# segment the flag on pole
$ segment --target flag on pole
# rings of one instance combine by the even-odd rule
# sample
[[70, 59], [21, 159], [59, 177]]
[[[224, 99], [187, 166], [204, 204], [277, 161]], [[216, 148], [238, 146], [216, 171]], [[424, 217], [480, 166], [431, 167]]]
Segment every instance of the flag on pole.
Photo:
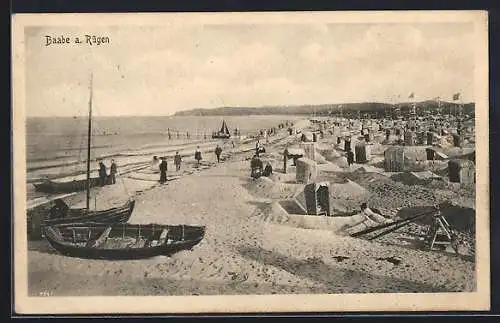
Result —
[[460, 96], [460, 93], [457, 93], [453, 94], [453, 101], [459, 100]]
[[413, 92], [411, 92], [408, 98], [411, 99], [415, 97], [415, 93]]

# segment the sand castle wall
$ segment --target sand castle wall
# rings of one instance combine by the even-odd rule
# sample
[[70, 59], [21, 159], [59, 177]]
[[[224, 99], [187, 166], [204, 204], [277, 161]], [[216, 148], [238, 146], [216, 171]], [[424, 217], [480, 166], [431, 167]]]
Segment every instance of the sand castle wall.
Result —
[[315, 161], [307, 158], [301, 158], [297, 160], [296, 167], [296, 182], [306, 184], [315, 181], [317, 177], [317, 166]]

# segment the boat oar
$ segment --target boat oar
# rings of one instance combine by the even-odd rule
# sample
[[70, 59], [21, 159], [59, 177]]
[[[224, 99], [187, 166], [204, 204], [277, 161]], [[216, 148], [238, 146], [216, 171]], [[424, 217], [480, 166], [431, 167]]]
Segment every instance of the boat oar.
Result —
[[370, 228], [354, 233], [349, 236], [354, 237], [358, 237], [362, 235], [376, 231], [382, 229], [400, 224], [400, 223], [414, 220], [418, 218], [423, 215], [429, 214], [431, 212], [425, 212], [423, 213], [419, 213], [419, 214], [408, 218], [385, 224], [384, 224]]
[[[412, 221], [410, 220], [408, 220], [408, 221], [400, 223], [400, 224], [394, 227], [384, 231], [378, 234], [373, 237], [371, 237], [367, 240], [373, 240], [380, 237], [395, 231], [402, 227], [406, 226], [407, 225]], [[433, 214], [431, 213], [424, 213], [413, 219], [427, 217], [425, 216], [430, 216]]]

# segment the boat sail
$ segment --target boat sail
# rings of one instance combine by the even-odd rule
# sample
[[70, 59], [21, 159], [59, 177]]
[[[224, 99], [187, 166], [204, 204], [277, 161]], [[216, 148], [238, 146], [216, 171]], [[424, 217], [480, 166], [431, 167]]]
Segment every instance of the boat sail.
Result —
[[227, 139], [231, 136], [225, 120], [224, 119], [220, 130], [219, 131], [212, 134], [212, 138], [215, 139]]
[[[121, 206], [103, 210], [90, 211], [90, 189], [98, 183], [97, 179], [90, 177], [90, 159], [91, 143], [92, 121], [92, 100], [93, 88], [92, 83], [93, 77], [91, 74], [90, 85], [89, 112], [88, 121], [87, 160], [86, 179], [84, 183], [78, 183], [78, 188], [84, 187], [86, 190], [86, 208], [71, 208], [61, 199], [54, 200], [54, 205], [51, 210], [48, 218], [43, 219], [43, 226], [67, 223], [84, 222], [117, 223], [127, 222], [131, 215], [135, 205], [135, 200], [131, 198]], [[61, 187], [54, 186], [51, 191], [57, 191]], [[68, 190], [71, 188], [63, 187]], [[60, 185], [58, 182], [54, 185]]]

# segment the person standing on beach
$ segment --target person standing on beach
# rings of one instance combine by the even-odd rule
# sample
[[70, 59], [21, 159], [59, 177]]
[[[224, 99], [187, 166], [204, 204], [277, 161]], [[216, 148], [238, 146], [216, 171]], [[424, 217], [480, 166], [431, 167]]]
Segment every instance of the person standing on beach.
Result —
[[222, 149], [218, 144], [215, 150], [215, 153], [217, 158], [217, 162], [220, 163], [220, 156], [222, 152]]
[[257, 154], [255, 154], [251, 160], [250, 167], [251, 165], [251, 176], [254, 180], [262, 175], [263, 164], [261, 160], [259, 158]]
[[160, 157], [161, 161], [159, 165], [160, 175], [160, 183], [164, 183], [167, 182], [167, 162], [165, 157]]
[[116, 182], [117, 165], [115, 164], [114, 159], [111, 160], [110, 171], [110, 184], [115, 184]]
[[197, 148], [195, 152], [195, 157], [194, 155], [196, 162], [197, 160], [197, 165], [199, 168], [200, 162], [202, 160], [202, 156], [200, 150], [199, 151], [199, 146], [197, 146]]
[[353, 151], [349, 148], [347, 152], [347, 161], [349, 168], [354, 162], [354, 155]]
[[176, 151], [176, 155], [174, 157], [174, 162], [176, 167], [176, 171], [180, 171], [182, 158], [181, 157], [178, 151], [177, 153]]
[[103, 162], [102, 159], [99, 163], [99, 172], [100, 186], [104, 186], [106, 185], [107, 173], [106, 167]]

